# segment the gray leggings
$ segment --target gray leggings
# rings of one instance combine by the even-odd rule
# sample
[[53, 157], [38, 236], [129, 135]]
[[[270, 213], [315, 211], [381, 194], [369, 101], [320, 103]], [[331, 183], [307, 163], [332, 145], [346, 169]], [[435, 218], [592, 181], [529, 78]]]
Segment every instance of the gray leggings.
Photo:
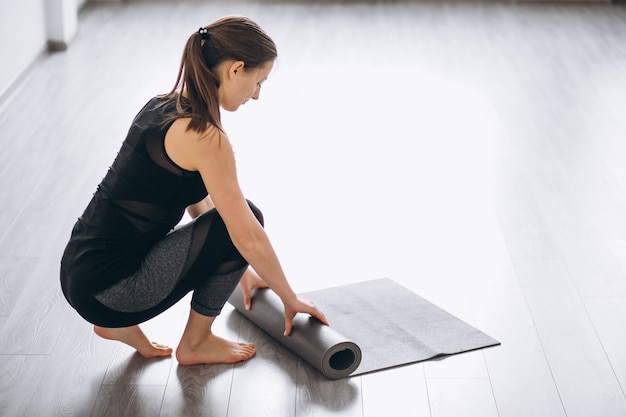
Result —
[[[190, 291], [193, 291], [191, 306], [194, 311], [206, 316], [217, 316], [236, 287], [248, 265], [232, 244], [222, 220], [215, 210], [211, 210], [189, 223], [171, 232], [150, 250], [135, 273], [93, 296], [104, 309], [111, 322], [108, 327], [121, 327], [139, 323], [156, 316], [179, 300]], [[261, 212], [249, 201], [254, 213], [263, 225]]]

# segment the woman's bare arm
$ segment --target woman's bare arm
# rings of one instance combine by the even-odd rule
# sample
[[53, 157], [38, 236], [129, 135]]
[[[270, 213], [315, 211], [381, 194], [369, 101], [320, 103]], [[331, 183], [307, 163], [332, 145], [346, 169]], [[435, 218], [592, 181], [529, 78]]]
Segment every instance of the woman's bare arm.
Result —
[[322, 312], [313, 305], [299, 300], [287, 280], [277, 256], [265, 231], [252, 212], [239, 186], [234, 155], [230, 142], [224, 134], [215, 128], [209, 129], [201, 135], [195, 132], [186, 130], [186, 119], [178, 119], [170, 129], [166, 138], [166, 149], [170, 157], [183, 168], [200, 172], [201, 176], [215, 206], [225, 224], [233, 243], [240, 253], [258, 274], [281, 299], [285, 307], [285, 335], [290, 333], [293, 319], [298, 312], [310, 314], [326, 324], [329, 324]]
[[202, 214], [207, 212], [215, 207], [209, 194], [207, 197], [196, 203], [187, 207], [187, 211], [193, 220]]

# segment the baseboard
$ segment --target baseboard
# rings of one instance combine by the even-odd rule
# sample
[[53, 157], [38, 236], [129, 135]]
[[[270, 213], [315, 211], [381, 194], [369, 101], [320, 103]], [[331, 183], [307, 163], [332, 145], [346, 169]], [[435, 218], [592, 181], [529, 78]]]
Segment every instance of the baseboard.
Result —
[[47, 48], [49, 52], [57, 52], [66, 51], [68, 48], [68, 43], [64, 41], [58, 41], [48, 40], [47, 44]]

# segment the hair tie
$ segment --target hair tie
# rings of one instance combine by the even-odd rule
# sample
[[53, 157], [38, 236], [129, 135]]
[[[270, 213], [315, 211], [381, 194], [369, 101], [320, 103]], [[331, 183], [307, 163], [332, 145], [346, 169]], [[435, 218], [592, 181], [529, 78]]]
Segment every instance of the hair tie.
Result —
[[207, 40], [211, 37], [210, 36], [208, 32], [208, 29], [204, 27], [200, 27], [198, 31], [198, 32], [203, 40]]

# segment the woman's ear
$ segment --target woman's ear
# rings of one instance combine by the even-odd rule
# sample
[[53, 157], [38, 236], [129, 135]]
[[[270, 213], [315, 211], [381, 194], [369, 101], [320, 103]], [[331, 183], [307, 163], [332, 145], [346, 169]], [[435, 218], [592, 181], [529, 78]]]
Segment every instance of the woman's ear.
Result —
[[231, 79], [235, 77], [239, 72], [243, 71], [245, 64], [243, 61], [233, 61], [229, 67], [228, 74]]

